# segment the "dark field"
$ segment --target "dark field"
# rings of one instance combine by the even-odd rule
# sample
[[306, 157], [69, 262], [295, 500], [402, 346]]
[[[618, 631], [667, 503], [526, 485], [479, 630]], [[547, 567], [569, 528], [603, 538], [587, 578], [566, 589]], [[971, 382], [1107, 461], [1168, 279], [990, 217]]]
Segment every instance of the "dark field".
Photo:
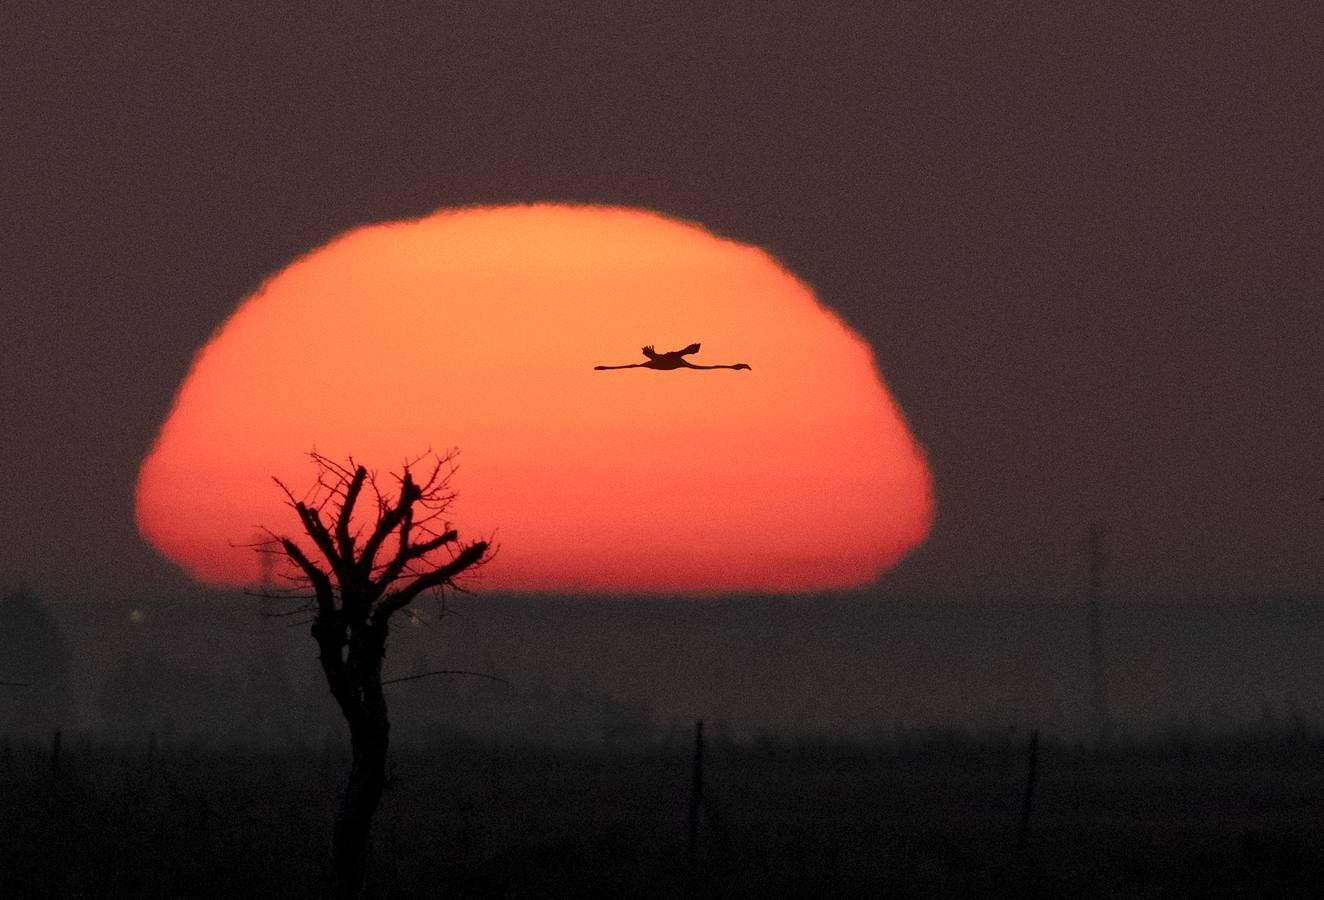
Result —
[[[917, 736], [882, 746], [710, 742], [705, 768], [710, 817], [701, 818], [695, 885], [690, 884], [686, 852], [691, 766], [688, 746], [599, 752], [462, 744], [394, 753], [395, 783], [379, 813], [371, 897], [714, 896], [1072, 896], [1309, 895], [1323, 880], [1324, 749], [1314, 736], [1272, 734], [1210, 743], [1171, 742], [1093, 747], [1046, 742], [1039, 752], [1038, 781], [1023, 846], [1020, 831], [1027, 772], [1027, 736], [979, 740], [942, 735]], [[298, 897], [317, 895], [343, 761], [339, 754], [293, 751], [264, 754], [173, 746], [117, 749], [66, 739], [54, 772], [50, 748], [7, 744], [0, 766], [0, 897]]]

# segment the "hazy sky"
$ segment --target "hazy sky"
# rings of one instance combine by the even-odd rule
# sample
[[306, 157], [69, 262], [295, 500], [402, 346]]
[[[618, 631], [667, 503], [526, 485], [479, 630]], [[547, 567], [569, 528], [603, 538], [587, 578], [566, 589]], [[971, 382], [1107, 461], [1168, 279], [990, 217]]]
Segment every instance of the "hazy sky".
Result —
[[885, 378], [927, 451], [936, 482], [937, 518], [930, 542], [881, 583], [887, 593], [941, 597], [1068, 594], [1078, 591], [1085, 528], [1094, 520], [1109, 526], [1110, 588], [1120, 593], [1182, 595], [1324, 590], [1324, 311], [1324, 178], [1324, 22], [1313, 3], [1225, 4], [1047, 3], [938, 12], [932, 3], [443, 4], [444, 11], [320, 18], [272, 9], [286, 4], [117, 3], [86, 10], [0, 12], [0, 462], [0, 586], [21, 582], [58, 594], [134, 591], [184, 582], [138, 538], [132, 515], [133, 478], [195, 350], [265, 276], [346, 228], [461, 204], [547, 199], [635, 205], [682, 217], [772, 251], [871, 342]]

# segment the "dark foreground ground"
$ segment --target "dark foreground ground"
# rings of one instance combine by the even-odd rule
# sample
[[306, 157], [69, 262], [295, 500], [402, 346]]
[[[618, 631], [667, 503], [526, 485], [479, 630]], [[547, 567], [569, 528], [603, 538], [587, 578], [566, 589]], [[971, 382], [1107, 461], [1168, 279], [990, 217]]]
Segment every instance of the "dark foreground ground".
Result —
[[[1001, 896], [1310, 896], [1324, 883], [1324, 751], [1318, 737], [1269, 735], [1235, 740], [1089, 747], [1045, 742], [1038, 756], [1037, 786], [1022, 842], [1028, 740], [1020, 735], [1002, 741], [926, 736], [878, 747], [780, 743], [707, 746], [705, 771], [710, 815], [701, 816], [693, 884], [686, 859], [691, 765], [690, 748], [593, 752], [457, 744], [395, 754], [395, 782], [379, 816], [371, 897]], [[0, 759], [0, 897], [316, 897], [343, 760], [339, 755], [292, 751], [266, 754], [173, 747], [108, 748], [75, 738], [65, 741], [54, 772], [50, 748], [10, 743]]]

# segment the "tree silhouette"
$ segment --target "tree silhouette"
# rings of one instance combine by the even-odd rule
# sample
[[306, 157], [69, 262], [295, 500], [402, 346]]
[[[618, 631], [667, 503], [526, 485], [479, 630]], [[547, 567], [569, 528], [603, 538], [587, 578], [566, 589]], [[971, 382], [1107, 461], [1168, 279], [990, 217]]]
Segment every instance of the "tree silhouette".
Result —
[[0, 597], [0, 680], [0, 687], [7, 688], [0, 696], [0, 731], [30, 739], [48, 739], [52, 730], [66, 724], [73, 707], [69, 681], [72, 659], [64, 633], [48, 606], [34, 595], [21, 589]]
[[[285, 556], [296, 566], [293, 591], [306, 600], [313, 614], [311, 632], [319, 647], [319, 660], [328, 685], [348, 725], [352, 754], [349, 776], [335, 818], [332, 853], [333, 894], [351, 899], [362, 893], [368, 862], [372, 820], [386, 784], [390, 725], [382, 675], [391, 617], [422, 595], [455, 586], [455, 578], [488, 560], [488, 541], [462, 542], [443, 516], [455, 498], [448, 484], [454, 472], [453, 455], [430, 456], [426, 477], [416, 480], [408, 462], [392, 479], [397, 485], [385, 490], [375, 475], [351, 459], [345, 465], [313, 452], [319, 477], [302, 500], [276, 479], [298, 517], [301, 528], [316, 550], [305, 551], [297, 541], [273, 531], [256, 549]], [[373, 495], [370, 512], [362, 513], [365, 490]]]

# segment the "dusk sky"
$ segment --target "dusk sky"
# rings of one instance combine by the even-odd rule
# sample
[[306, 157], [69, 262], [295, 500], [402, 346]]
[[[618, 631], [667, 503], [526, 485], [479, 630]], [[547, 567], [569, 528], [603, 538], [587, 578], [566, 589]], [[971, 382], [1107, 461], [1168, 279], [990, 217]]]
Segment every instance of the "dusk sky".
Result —
[[[0, 589], [23, 584], [54, 598], [183, 589], [187, 578], [140, 537], [134, 518], [134, 482], [196, 351], [264, 279], [347, 229], [463, 205], [543, 201], [604, 204], [650, 209], [768, 251], [865, 339], [931, 470], [936, 513], [930, 538], [878, 584], [884, 596], [944, 599], [1079, 597], [1087, 527], [1106, 526], [1111, 594], [1184, 598], [1324, 593], [1324, 291], [1324, 21], [1313, 4], [977, 4], [957, 14], [926, 3], [440, 4], [426, 12], [304, 15], [275, 4], [127, 4], [0, 11], [0, 385]], [[292, 359], [352, 349], [356, 335], [345, 332], [342, 347], [287, 346]]]

